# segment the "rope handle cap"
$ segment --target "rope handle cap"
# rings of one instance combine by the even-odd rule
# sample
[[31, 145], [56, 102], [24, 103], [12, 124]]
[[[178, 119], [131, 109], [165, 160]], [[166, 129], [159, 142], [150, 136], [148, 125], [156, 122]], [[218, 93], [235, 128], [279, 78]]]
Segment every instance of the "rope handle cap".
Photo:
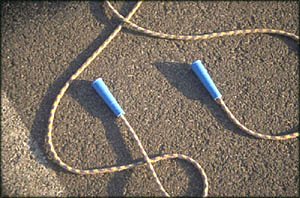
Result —
[[109, 90], [108, 88], [102, 79], [103, 78], [97, 78], [92, 84], [92, 86], [104, 101], [106, 104], [117, 117], [121, 116], [121, 115], [125, 114], [125, 113], [115, 98]]
[[196, 75], [197, 76], [208, 91], [214, 100], [220, 99], [222, 96], [209, 74], [208, 72], [200, 60], [197, 60], [192, 63], [192, 69]]

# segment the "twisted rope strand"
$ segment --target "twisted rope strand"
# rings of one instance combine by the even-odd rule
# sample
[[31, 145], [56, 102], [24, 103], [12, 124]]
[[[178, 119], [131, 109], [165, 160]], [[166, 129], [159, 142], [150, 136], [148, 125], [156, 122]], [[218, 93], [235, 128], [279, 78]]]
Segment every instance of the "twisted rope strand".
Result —
[[[169, 196], [168, 194], [162, 185], [154, 169], [152, 164], [162, 160], [177, 159], [185, 160], [193, 165], [201, 175], [203, 182], [203, 192], [202, 196], [204, 197], [208, 195], [208, 184], [207, 177], [202, 167], [195, 160], [188, 156], [180, 154], [165, 154], [156, 157], [150, 158], [143, 147], [142, 144], [134, 130], [124, 116], [121, 116], [121, 118], [137, 142], [140, 149], [144, 157], [144, 161], [119, 166], [115, 166], [107, 168], [85, 169], [74, 168], [63, 161], [55, 151], [52, 139], [52, 133], [55, 115], [58, 106], [62, 98], [68, 89], [70, 85], [92, 62], [109, 44], [118, 34], [121, 30], [124, 23], [133, 29], [137, 31], [150, 36], [164, 39], [183, 40], [194, 40], [192, 41], [203, 40], [228, 36], [242, 35], [258, 33], [282, 35], [293, 39], [299, 42], [299, 38], [297, 35], [282, 30], [266, 29], [251, 29], [228, 31], [226, 32], [212, 33], [200, 35], [176, 35], [157, 32], [141, 27], [130, 21], [132, 17], [136, 12], [142, 3], [140, 0], [125, 18], [107, 1], [108, 6], [122, 22], [111, 34], [103, 43], [82, 65], [67, 81], [61, 89], [54, 102], [51, 109], [49, 118], [47, 138], [47, 143], [56, 163], [64, 169], [73, 173], [81, 175], [87, 175], [111, 173], [127, 170], [142, 165], [148, 165], [151, 171], [151, 172], [164, 195]], [[275, 140], [285, 140], [298, 137], [300, 133], [296, 132], [288, 135], [278, 136], [264, 135], [253, 131], [247, 128], [238, 121], [234, 116], [226, 105], [222, 98], [216, 101], [227, 114], [230, 119], [238, 126], [247, 133], [259, 138]]]
[[247, 128], [247, 127], [240, 123], [235, 117], [226, 105], [223, 99], [217, 99], [216, 101], [226, 113], [232, 122], [234, 123], [241, 129], [248, 134], [258, 138], [264, 139], [275, 140], [286, 140], [295, 138], [299, 136], [299, 134], [298, 132], [294, 132], [290, 134], [282, 135], [268, 135], [259, 133]]
[[156, 173], [149, 157], [142, 145], [142, 144], [134, 130], [131, 126], [123, 114], [119, 117], [124, 121], [125, 125], [126, 125], [136, 141], [137, 142], [140, 149], [143, 155], [145, 160], [149, 167], [156, 181], [159, 186], [161, 191], [163, 192], [165, 196], [169, 197], [169, 195], [164, 188], [161, 183]]
[[199, 40], [206, 40], [214, 38], [218, 38], [228, 36], [233, 36], [251, 34], [259, 34], [257, 33], [264, 34], [271, 34], [280, 35], [284, 36], [289, 37], [297, 41], [299, 41], [299, 36], [296, 35], [282, 30], [263, 28], [252, 29], [232, 30], [233, 31], [216, 32], [200, 35], [176, 35], [153, 31], [142, 27], [136, 24], [125, 18], [107, 1], [108, 2], [106, 2], [108, 6], [121, 21], [125, 23], [130, 27], [135, 30], [139, 32], [153, 37], [165, 39], [176, 40], [194, 41]]

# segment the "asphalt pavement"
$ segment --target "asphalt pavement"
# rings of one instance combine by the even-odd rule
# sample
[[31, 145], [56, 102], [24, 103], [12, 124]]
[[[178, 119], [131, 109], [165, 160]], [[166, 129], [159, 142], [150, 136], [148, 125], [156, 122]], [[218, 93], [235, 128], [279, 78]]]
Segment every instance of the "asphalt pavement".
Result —
[[[250, 128], [265, 134], [280, 134], [299, 129], [299, 46], [292, 40], [280, 36], [264, 35], [239, 36], [194, 42], [174, 41], [152, 38], [125, 28], [80, 77], [73, 82], [59, 106], [54, 124], [53, 141], [59, 156], [70, 165], [80, 168], [91, 168], [125, 164], [143, 159], [138, 147], [122, 122], [116, 119], [91, 87], [91, 82], [101, 76], [126, 112], [128, 119], [135, 129], [149, 155], [154, 156], [165, 153], [178, 153], [188, 155], [200, 163], [208, 176], [209, 196], [299, 196], [299, 139], [280, 142], [256, 139], [246, 135], [234, 125], [212, 99], [191, 70], [190, 64], [198, 58], [203, 61], [222, 94], [225, 101], [242, 123]], [[53, 162], [45, 144], [47, 121], [53, 101], [59, 90], [70, 76], [112, 32], [119, 22], [104, 2], [76, 2], [72, 1], [52, 2], [2, 2], [1, 36], [2, 84], [1, 88], [2, 116], [1, 156], [2, 182], [2, 195], [11, 196], [162, 196], [148, 168], [142, 167], [114, 174], [83, 176], [72, 174], [61, 169]], [[175, 2], [144, 2], [132, 20], [143, 27], [162, 32], [178, 34], [198, 34], [245, 28], [273, 28], [299, 34], [299, 5], [298, 1], [246, 2], [179, 1]], [[199, 196], [202, 192], [202, 181], [200, 176], [190, 164], [176, 160], [155, 163], [154, 167], [167, 191], [173, 196]], [[135, 2], [113, 2], [114, 6], [125, 15], [131, 10]]]

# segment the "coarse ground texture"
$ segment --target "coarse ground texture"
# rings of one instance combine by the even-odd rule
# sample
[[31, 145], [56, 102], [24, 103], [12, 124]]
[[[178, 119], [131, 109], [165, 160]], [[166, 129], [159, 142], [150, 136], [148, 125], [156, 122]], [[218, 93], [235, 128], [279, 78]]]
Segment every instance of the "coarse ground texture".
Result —
[[[124, 29], [110, 45], [70, 87], [58, 108], [54, 125], [53, 140], [58, 153], [64, 161], [75, 167], [84, 168], [104, 167], [124, 164], [143, 159], [138, 147], [122, 122], [116, 119], [90, 86], [94, 79], [102, 77], [125, 111], [149, 155], [154, 156], [164, 153], [179, 153], [191, 156], [202, 165], [208, 176], [209, 196], [299, 196], [299, 147], [297, 139], [280, 142], [255, 139], [246, 135], [230, 122], [222, 110], [214, 102], [190, 69], [190, 63], [197, 59], [202, 60], [222, 93], [225, 101], [242, 123], [251, 128], [266, 134], [278, 134], [285, 131], [299, 130], [299, 94], [299, 47], [294, 41], [282, 37], [267, 35], [248, 35], [194, 42], [172, 41], [153, 38]], [[2, 41], [2, 132], [1, 141], [2, 195], [17, 196], [162, 196], [148, 168], [141, 167], [115, 174], [80, 176], [66, 172], [53, 163], [45, 144], [47, 121], [53, 100], [65, 81], [91, 54], [107, 37], [119, 23], [105, 4], [96, 2], [3, 2], [2, 7], [2, 21], [1, 25]], [[280, 29], [299, 34], [299, 4], [294, 2], [144, 2], [132, 20], [142, 26], [158, 31], [177, 34], [197, 34], [245, 28], [269, 28]], [[177, 160], [158, 162], [154, 166], [164, 186], [172, 196], [199, 196], [202, 191], [202, 181], [191, 165]], [[117, 2], [112, 4], [125, 16], [133, 6], [135, 2]]]

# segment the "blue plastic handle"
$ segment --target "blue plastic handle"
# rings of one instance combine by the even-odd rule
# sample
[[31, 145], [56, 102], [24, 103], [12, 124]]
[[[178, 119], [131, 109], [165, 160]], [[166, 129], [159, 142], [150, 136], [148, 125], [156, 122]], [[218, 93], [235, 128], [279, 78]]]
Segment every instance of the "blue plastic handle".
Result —
[[200, 80], [205, 87], [213, 98], [214, 100], [218, 99], [222, 97], [221, 93], [219, 91], [208, 73], [208, 72], [200, 60], [197, 60], [192, 63], [192, 69]]
[[103, 78], [99, 78], [93, 82], [92, 85], [92, 86], [105, 102], [115, 115], [118, 117], [124, 114], [126, 114], [125, 113], [114, 97], [111, 93], [106, 85], [102, 79]]

